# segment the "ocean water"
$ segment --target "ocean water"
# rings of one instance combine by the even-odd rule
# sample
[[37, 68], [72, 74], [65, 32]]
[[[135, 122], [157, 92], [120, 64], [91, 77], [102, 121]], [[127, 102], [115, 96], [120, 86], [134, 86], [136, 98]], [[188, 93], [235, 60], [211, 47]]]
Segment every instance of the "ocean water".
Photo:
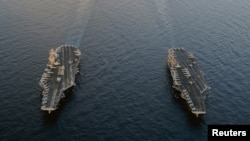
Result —
[[[86, 141], [181, 141], [185, 140], [200, 141], [207, 141], [207, 124], [250, 124], [250, 72], [250, 0], [212, 0], [208, 1], [202, 0], [85, 0], [0, 0], [0, 108], [0, 141], [9, 141], [77, 140]], [[49, 115], [40, 110], [42, 89], [37, 85], [47, 63], [48, 50], [63, 44], [72, 44], [79, 48], [82, 53], [80, 74], [77, 76], [76, 85], [59, 110], [53, 114]], [[187, 110], [185, 106], [179, 99], [175, 98], [166, 64], [167, 50], [172, 47], [181, 47], [189, 51], [193, 52], [207, 78], [208, 84], [211, 88], [206, 95], [206, 108], [207, 114], [199, 118], [195, 118]]]

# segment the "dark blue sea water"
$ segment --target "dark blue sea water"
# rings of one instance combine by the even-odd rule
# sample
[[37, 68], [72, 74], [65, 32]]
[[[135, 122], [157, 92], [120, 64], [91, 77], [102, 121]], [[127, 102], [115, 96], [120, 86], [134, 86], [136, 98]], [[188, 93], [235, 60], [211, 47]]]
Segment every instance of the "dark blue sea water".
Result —
[[[0, 141], [42, 141], [46, 140], [57, 141], [67, 141], [71, 140], [90, 141], [202, 141], [207, 140], [207, 124], [250, 124], [250, 28], [250, 0], [125, 0], [0, 0], [0, 108]], [[42, 89], [37, 85], [47, 63], [48, 50], [63, 44], [73, 44], [81, 50], [82, 54], [80, 75], [76, 78], [77, 85], [59, 110], [52, 115], [48, 115], [40, 110]], [[188, 112], [184, 104], [175, 98], [166, 64], [167, 50], [172, 47], [182, 47], [189, 51], [193, 52], [207, 77], [207, 81], [211, 88], [206, 95], [206, 108], [207, 114], [197, 119]]]

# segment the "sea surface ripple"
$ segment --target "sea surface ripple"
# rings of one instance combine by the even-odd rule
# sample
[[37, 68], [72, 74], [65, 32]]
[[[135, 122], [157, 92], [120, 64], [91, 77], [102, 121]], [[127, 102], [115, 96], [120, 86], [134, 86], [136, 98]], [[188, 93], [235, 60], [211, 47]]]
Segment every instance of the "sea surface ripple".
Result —
[[[57, 140], [64, 141], [73, 140], [95, 141], [99, 140], [112, 141], [165, 141], [174, 140], [178, 141], [189, 140], [196, 141], [207, 140], [207, 124], [250, 124], [250, 80], [250, 45], [250, 0], [242, 0], [238, 1], [228, 0], [205, 1], [201, 0], [101, 0], [10, 0], [0, 0], [0, 58], [1, 62], [0, 71], [0, 108], [0, 141]], [[72, 44], [79, 48], [82, 53], [80, 73], [77, 77], [76, 86], [65, 102], [56, 113], [49, 115], [40, 110], [41, 102], [41, 89], [38, 84], [47, 63], [49, 49], [57, 47], [63, 44]], [[190, 114], [185, 106], [179, 99], [175, 98], [166, 64], [167, 50], [173, 47], [180, 47], [193, 52], [207, 78], [208, 83], [211, 88], [206, 95], [206, 108], [207, 114], [200, 118], [196, 118]]]

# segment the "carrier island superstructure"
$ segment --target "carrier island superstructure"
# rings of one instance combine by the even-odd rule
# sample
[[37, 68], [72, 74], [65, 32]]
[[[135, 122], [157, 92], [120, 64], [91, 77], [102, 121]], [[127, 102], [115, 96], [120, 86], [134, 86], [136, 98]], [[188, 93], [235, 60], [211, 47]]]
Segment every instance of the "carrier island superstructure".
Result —
[[65, 91], [74, 86], [75, 86], [75, 79], [76, 75], [79, 71], [80, 56], [81, 54], [80, 50], [72, 46], [68, 45], [63, 45], [61, 46], [60, 46], [55, 49], [50, 49], [49, 54], [48, 63], [42, 76], [39, 83], [42, 89], [43, 89], [42, 96], [42, 101], [41, 110], [47, 111], [50, 113], [58, 108], [61, 99], [65, 97]]
[[173, 83], [172, 87], [180, 93], [181, 98], [183, 98], [187, 104], [191, 112], [197, 116], [197, 117], [202, 114], [206, 114], [205, 103], [205, 97], [204, 92], [210, 88], [207, 84], [206, 82], [204, 73], [201, 70], [193, 54], [181, 48], [170, 48], [168, 51], [168, 55], [167, 59], [169, 70], [170, 68], [170, 73], [172, 77]]

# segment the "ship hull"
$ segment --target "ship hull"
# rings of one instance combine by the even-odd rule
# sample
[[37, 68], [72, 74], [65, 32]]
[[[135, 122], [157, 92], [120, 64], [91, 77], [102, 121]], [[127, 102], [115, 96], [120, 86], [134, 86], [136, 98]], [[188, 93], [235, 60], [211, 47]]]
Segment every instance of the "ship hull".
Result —
[[206, 114], [205, 105], [205, 96], [204, 94], [209, 88], [206, 82], [204, 74], [201, 70], [197, 62], [197, 61], [192, 53], [180, 48], [172, 48], [168, 50], [168, 56], [167, 60], [169, 72], [172, 79], [172, 86], [178, 93], [179, 97], [181, 97], [186, 103], [187, 104], [190, 111], [197, 116], [201, 115]]
[[43, 89], [42, 96], [42, 103], [41, 110], [46, 111], [50, 113], [58, 108], [60, 102], [65, 96], [67, 91], [73, 87], [74, 85], [75, 87], [75, 81], [76, 75], [79, 71], [80, 57], [81, 53], [80, 50], [72, 46], [63, 45], [55, 49], [51, 49], [49, 52], [49, 57], [48, 59], [49, 61], [41, 78], [39, 83], [42, 89]]

